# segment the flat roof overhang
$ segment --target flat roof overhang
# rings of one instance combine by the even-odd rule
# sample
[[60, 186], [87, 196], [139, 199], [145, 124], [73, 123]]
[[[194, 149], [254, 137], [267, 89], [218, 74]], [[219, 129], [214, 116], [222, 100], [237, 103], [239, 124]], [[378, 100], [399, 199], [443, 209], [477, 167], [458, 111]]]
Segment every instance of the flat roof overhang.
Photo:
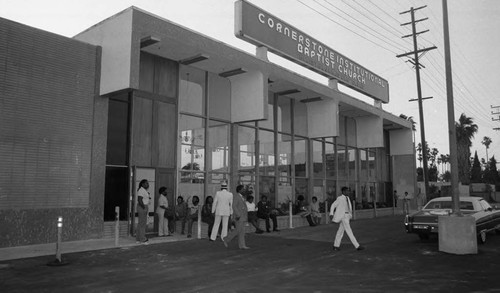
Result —
[[132, 30], [137, 40], [137, 46], [140, 51], [183, 63], [187, 63], [191, 66], [210, 72], [218, 74], [238, 69], [246, 71], [258, 71], [268, 78], [268, 88], [271, 92], [280, 93], [295, 100], [305, 102], [311, 102], [330, 99], [336, 101], [339, 105], [339, 114], [347, 117], [378, 116], [383, 119], [383, 126], [385, 130], [407, 129], [412, 127], [411, 122], [394, 115], [374, 106], [348, 95], [338, 90], [310, 79], [297, 73], [233, 47], [229, 45], [200, 34], [134, 7], [134, 20]]

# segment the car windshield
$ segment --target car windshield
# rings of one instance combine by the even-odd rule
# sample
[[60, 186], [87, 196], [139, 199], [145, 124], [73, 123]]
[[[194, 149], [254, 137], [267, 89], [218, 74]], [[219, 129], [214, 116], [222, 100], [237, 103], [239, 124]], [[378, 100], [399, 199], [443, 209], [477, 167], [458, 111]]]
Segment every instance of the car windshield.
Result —
[[[437, 209], [452, 209], [452, 202], [450, 201], [432, 201], [427, 204], [424, 208], [425, 209], [430, 209], [428, 210]], [[460, 201], [460, 210], [474, 210], [473, 203], [468, 201]]]

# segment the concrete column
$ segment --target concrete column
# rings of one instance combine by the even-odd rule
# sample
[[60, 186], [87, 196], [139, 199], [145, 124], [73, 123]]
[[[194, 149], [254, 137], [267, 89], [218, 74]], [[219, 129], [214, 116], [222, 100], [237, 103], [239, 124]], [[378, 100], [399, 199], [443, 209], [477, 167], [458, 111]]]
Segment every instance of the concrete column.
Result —
[[439, 236], [439, 251], [454, 254], [478, 254], [477, 244], [476, 223], [474, 218], [470, 216], [461, 216], [451, 215], [449, 216], [440, 216], [438, 220]]

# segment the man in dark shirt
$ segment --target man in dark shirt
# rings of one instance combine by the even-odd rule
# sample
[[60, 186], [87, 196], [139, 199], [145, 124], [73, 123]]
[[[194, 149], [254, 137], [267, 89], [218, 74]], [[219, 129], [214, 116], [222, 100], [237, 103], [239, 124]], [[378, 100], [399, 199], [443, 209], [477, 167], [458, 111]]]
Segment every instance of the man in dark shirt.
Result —
[[269, 219], [272, 219], [273, 223], [273, 231], [279, 231], [277, 223], [277, 219], [275, 214], [272, 211], [271, 203], [267, 200], [267, 196], [263, 195], [257, 205], [257, 216], [262, 219], [266, 220], [266, 230], [269, 234], [270, 232], [270, 223]]

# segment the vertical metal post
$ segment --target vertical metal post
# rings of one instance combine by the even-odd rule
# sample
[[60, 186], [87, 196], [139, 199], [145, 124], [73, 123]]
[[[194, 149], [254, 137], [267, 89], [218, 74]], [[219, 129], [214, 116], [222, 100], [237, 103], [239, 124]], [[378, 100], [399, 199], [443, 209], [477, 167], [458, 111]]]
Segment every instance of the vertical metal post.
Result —
[[325, 224], [329, 224], [329, 219], [328, 204], [328, 200], [325, 200]]
[[119, 218], [120, 210], [119, 206], [116, 206], [115, 209], [115, 246], [118, 246], [119, 244]]
[[289, 204], [289, 228], [292, 229], [293, 227], [293, 222], [292, 209], [293, 205], [292, 207], [292, 202], [290, 199]]
[[60, 217], [58, 217], [57, 230], [57, 234], [56, 253], [56, 261], [60, 262], [60, 263], [62, 262], [61, 251], [61, 245], [62, 234], [63, 218], [61, 215]]

